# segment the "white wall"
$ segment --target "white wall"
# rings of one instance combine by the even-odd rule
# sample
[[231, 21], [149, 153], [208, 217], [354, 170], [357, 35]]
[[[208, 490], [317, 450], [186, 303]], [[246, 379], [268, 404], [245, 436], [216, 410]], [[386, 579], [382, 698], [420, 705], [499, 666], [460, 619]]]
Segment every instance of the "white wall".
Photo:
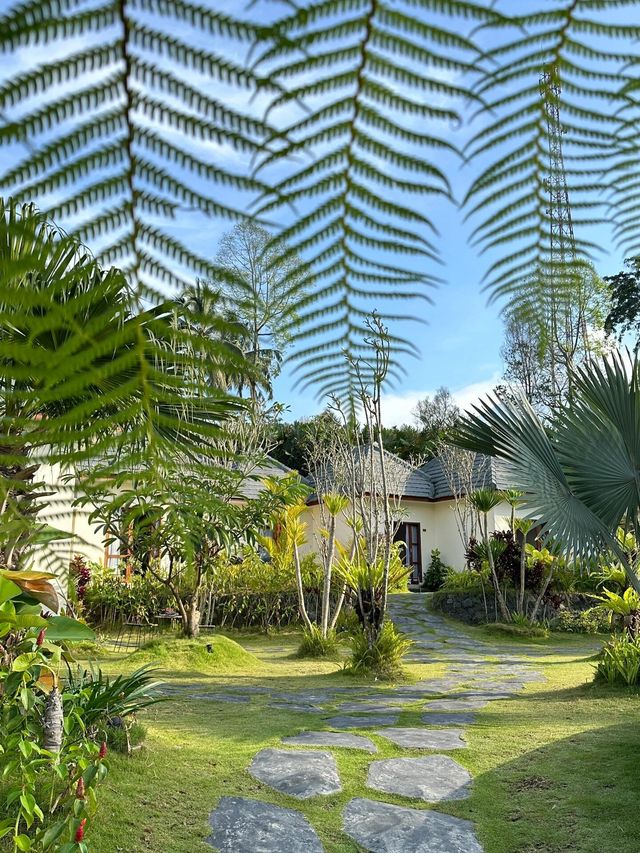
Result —
[[100, 528], [89, 523], [89, 509], [71, 506], [76, 496], [75, 480], [65, 483], [63, 473], [59, 465], [41, 467], [36, 477], [47, 486], [47, 491], [56, 492], [47, 501], [47, 505], [38, 516], [39, 520], [67, 533], [72, 537], [36, 549], [30, 562], [30, 567], [52, 572], [58, 576], [61, 587], [66, 588], [67, 571], [71, 558], [76, 554], [82, 554], [88, 561], [102, 563], [104, 559], [104, 541]]

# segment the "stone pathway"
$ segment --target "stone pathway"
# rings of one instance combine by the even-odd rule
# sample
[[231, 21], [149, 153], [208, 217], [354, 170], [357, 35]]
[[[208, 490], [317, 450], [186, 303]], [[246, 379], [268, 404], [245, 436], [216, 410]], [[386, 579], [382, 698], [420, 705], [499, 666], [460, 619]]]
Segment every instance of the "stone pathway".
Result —
[[[411, 659], [415, 663], [445, 663], [447, 675], [392, 689], [337, 688], [273, 693], [267, 687], [239, 688], [209, 693], [200, 689], [190, 695], [215, 702], [241, 702], [265, 695], [272, 709], [318, 715], [317, 727], [282, 738], [283, 748], [260, 750], [248, 768], [250, 775], [277, 791], [297, 799], [331, 796], [342, 789], [332, 749], [352, 749], [376, 754], [377, 744], [367, 736], [351, 733], [350, 729], [370, 729], [372, 734], [409, 752], [408, 756], [369, 761], [366, 784], [371, 790], [407, 799], [407, 807], [358, 797], [347, 804], [343, 813], [343, 832], [369, 853], [483, 853], [472, 824], [430, 808], [411, 808], [416, 800], [429, 805], [468, 797], [474, 780], [468, 770], [446, 752], [465, 750], [465, 727], [473, 725], [482, 709], [494, 700], [506, 700], [516, 695], [527, 683], [544, 680], [518, 651], [517, 660], [503, 648], [473, 640], [427, 610], [424, 594], [391, 595], [388, 607], [395, 626], [414, 640]], [[301, 812], [253, 799], [223, 797], [209, 819], [213, 830], [209, 842], [222, 853], [317, 853], [324, 850], [315, 832]], [[396, 725], [407, 707], [413, 712], [419, 711], [423, 726]], [[174, 685], [171, 692], [181, 692], [181, 685]]]

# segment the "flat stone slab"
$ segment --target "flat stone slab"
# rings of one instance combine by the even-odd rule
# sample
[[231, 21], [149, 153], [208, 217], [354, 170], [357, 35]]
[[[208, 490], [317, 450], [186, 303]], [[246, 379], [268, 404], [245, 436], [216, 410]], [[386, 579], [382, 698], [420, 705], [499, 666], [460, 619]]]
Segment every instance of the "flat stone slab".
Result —
[[378, 760], [371, 763], [368, 774], [367, 785], [375, 790], [423, 800], [427, 802], [435, 802], [464, 799], [469, 796], [469, 786], [472, 777], [468, 771], [450, 757], [442, 755], [433, 755], [421, 758], [402, 758]]
[[317, 705], [289, 702], [274, 702], [269, 704], [270, 708], [292, 712], [309, 713], [325, 713], [324, 709]]
[[462, 729], [435, 729], [391, 727], [375, 732], [379, 735], [402, 747], [413, 749], [446, 750], [462, 748], [467, 746]]
[[475, 698], [462, 698], [458, 699], [443, 699], [430, 701], [425, 704], [425, 710], [444, 711], [454, 711], [479, 710], [483, 708], [488, 704], [488, 700]]
[[426, 725], [439, 726], [455, 726], [473, 724], [476, 720], [476, 714], [469, 712], [434, 712], [423, 714], [422, 720]]
[[339, 792], [341, 787], [335, 760], [329, 752], [315, 751], [299, 751], [268, 748], [261, 751], [257, 754], [249, 768], [251, 775], [278, 791], [302, 799]]
[[419, 810], [358, 798], [350, 801], [344, 811], [344, 832], [369, 853], [483, 853], [470, 822], [431, 810]]
[[282, 738], [282, 742], [289, 745], [316, 746], [337, 747], [364, 750], [371, 753], [377, 752], [377, 748], [373, 742], [368, 738], [361, 736], [347, 733], [322, 731], [306, 731], [296, 735]]
[[323, 853], [323, 847], [315, 832], [304, 816], [295, 810], [281, 807], [256, 800], [234, 797], [222, 797], [216, 809], [210, 816], [210, 822], [213, 832], [207, 841], [222, 853], [303, 853]]
[[326, 720], [327, 725], [335, 729], [374, 728], [378, 726], [396, 725], [400, 714], [379, 714], [370, 713], [372, 714], [352, 715], [338, 715]]

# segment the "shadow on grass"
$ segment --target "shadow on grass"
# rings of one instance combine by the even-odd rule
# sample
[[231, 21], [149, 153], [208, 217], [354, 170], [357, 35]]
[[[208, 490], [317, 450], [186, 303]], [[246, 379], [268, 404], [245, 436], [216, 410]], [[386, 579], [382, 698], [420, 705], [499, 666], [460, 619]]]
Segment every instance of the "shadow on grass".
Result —
[[635, 703], [625, 722], [614, 725], [597, 725], [605, 720], [593, 721], [595, 727], [555, 739], [553, 728], [541, 728], [533, 734], [533, 739], [546, 738], [552, 740], [475, 776], [471, 799], [450, 810], [475, 821], [479, 835], [487, 853], [616, 853], [637, 853], [640, 849], [640, 832], [637, 821], [637, 806], [640, 787], [638, 780], [638, 762], [640, 703]]

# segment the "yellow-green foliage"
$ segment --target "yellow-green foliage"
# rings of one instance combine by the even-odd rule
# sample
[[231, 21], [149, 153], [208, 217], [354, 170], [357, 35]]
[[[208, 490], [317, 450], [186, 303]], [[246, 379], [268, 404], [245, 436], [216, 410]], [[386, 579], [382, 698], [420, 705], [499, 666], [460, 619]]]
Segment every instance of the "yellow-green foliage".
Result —
[[174, 639], [168, 640], [153, 640], [128, 656], [128, 662], [136, 666], [148, 663], [165, 666], [169, 669], [189, 669], [214, 674], [242, 670], [254, 670], [259, 664], [258, 660], [234, 641], [224, 636], [217, 635], [195, 640]]

